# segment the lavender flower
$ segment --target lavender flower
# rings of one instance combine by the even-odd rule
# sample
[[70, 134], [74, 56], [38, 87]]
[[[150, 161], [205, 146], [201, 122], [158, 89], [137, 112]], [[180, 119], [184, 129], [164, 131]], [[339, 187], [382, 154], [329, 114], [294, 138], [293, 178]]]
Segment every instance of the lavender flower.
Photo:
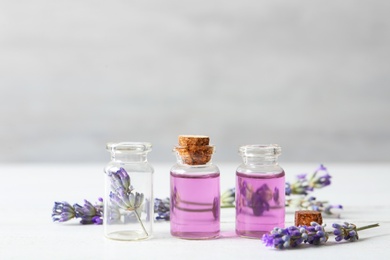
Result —
[[304, 241], [303, 235], [302, 237], [302, 232], [304, 232], [304, 229], [293, 226], [290, 227], [286, 228], [285, 229], [276, 227], [268, 234], [268, 233], [264, 234], [262, 238], [263, 243], [268, 247], [272, 247], [276, 248], [281, 249], [292, 247], [296, 247]]
[[326, 233], [324, 229], [325, 225], [321, 225], [315, 222], [311, 222], [310, 224], [312, 225], [308, 226], [303, 226], [303, 227], [305, 230], [303, 234], [303, 238], [306, 240], [303, 242], [307, 243], [306, 242], [310, 244], [318, 245], [322, 243], [325, 243], [328, 239], [328, 233]]
[[336, 223], [333, 224], [332, 227], [335, 228], [333, 232], [334, 235], [336, 235], [335, 240], [338, 242], [342, 240], [342, 239], [346, 240], [355, 241], [359, 239], [356, 228], [356, 225], [345, 222], [345, 223], [341, 225]]
[[308, 191], [313, 191], [313, 188], [309, 186], [309, 184], [305, 174], [301, 174], [296, 176], [296, 181], [291, 184], [287, 182], [286, 181], [285, 194], [288, 195], [288, 196], [292, 194], [307, 195], [308, 193]]
[[68, 221], [73, 218], [81, 218], [80, 224], [102, 224], [103, 210], [103, 206], [102, 204], [103, 200], [99, 197], [99, 203], [93, 205], [88, 201], [84, 199], [84, 206], [80, 206], [79, 204], [75, 204], [72, 206], [66, 202], [55, 202], [52, 213], [52, 217], [53, 221], [64, 222]]
[[269, 188], [267, 184], [263, 184], [260, 188], [257, 189], [255, 193], [252, 194], [251, 200], [249, 204], [250, 207], [252, 207], [253, 214], [256, 216], [261, 216], [264, 212], [265, 211], [269, 211], [270, 207], [270, 204], [268, 203], [272, 198], [273, 197], [272, 192]]
[[313, 188], [322, 188], [327, 186], [331, 184], [331, 180], [330, 182], [331, 177], [328, 172], [327, 168], [322, 165], [320, 165], [320, 166], [313, 174], [309, 180], [309, 186]]
[[131, 211], [135, 210], [139, 211], [142, 204], [144, 200], [144, 195], [141, 193], [135, 192], [127, 193], [123, 192], [119, 193], [110, 192], [110, 200], [118, 207], [122, 209]]
[[164, 220], [169, 221], [170, 219], [170, 199], [168, 198], [164, 199], [164, 200], [156, 198], [155, 197], [154, 204], [154, 211], [156, 215], [157, 213], [156, 220]]
[[307, 243], [317, 245], [321, 244], [326, 242], [328, 238], [328, 234], [324, 231], [324, 227], [314, 222], [312, 222], [310, 226], [301, 226], [297, 227], [295, 226], [291, 226], [285, 229], [276, 227], [268, 234], [264, 234], [262, 238], [263, 243], [267, 246], [276, 248], [281, 249], [292, 247], [296, 247], [302, 243]]
[[109, 172], [109, 176], [111, 177], [111, 184], [112, 190], [117, 191], [123, 189], [127, 193], [132, 191], [132, 185], [131, 187], [130, 177], [124, 168], [120, 168], [120, 169], [114, 172]]
[[[93, 206], [89, 201], [85, 200], [84, 201], [84, 206], [80, 206], [79, 204], [75, 204], [74, 207], [76, 214], [76, 218], [81, 218], [80, 224], [102, 224], [103, 222], [102, 218], [103, 216], [103, 209], [102, 205]], [[102, 203], [103, 200], [100, 197], [99, 201]]]
[[336, 209], [343, 209], [342, 205], [331, 205], [324, 201], [319, 201], [313, 196], [308, 197], [307, 195], [315, 189], [319, 188], [323, 188], [331, 184], [331, 178], [326, 167], [321, 164], [314, 172], [312, 175], [302, 174], [298, 175], [295, 182], [291, 183], [286, 182], [285, 193], [287, 196], [292, 195], [306, 195], [299, 197], [293, 197], [286, 199], [286, 206], [293, 206], [297, 208], [304, 209], [313, 210], [323, 212], [328, 215], [334, 215], [339, 218], [339, 214], [336, 214], [331, 210]]
[[310, 191], [311, 192], [316, 188], [321, 188], [331, 185], [331, 180], [330, 182], [331, 177], [328, 172], [326, 167], [325, 167], [321, 164], [314, 172], [312, 175], [308, 177], [306, 173], [298, 175], [297, 176], [296, 181], [290, 184], [287, 181], [285, 191], [286, 195], [290, 195], [294, 194], [299, 195], [308, 195]]
[[64, 201], [65, 202], [55, 202], [52, 212], [52, 217], [53, 221], [64, 222], [76, 217], [76, 213], [73, 207], [68, 203]]
[[122, 209], [130, 211], [136, 211], [137, 214], [140, 215], [142, 210], [142, 206], [144, 201], [144, 194], [142, 193], [134, 192], [131, 183], [130, 178], [128, 174], [124, 168], [120, 168], [120, 169], [114, 172], [110, 172], [109, 175], [111, 178], [111, 186], [112, 190], [110, 193], [110, 199], [113, 204]]

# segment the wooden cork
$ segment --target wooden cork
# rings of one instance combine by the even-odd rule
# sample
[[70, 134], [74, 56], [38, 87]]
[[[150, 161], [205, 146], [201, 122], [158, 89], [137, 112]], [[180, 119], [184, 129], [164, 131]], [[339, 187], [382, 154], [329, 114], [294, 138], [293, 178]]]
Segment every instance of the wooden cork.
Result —
[[308, 210], [303, 210], [299, 211], [296, 211], [295, 214], [295, 226], [302, 226], [304, 225], [309, 226], [311, 222], [315, 222], [321, 225], [322, 223], [322, 217], [321, 212]]
[[211, 159], [214, 149], [214, 147], [209, 145], [209, 137], [200, 135], [180, 135], [178, 139], [179, 146], [175, 148], [181, 158], [183, 163], [190, 165], [202, 165], [208, 163]]
[[179, 146], [184, 147], [194, 148], [194, 146], [208, 146], [209, 144], [209, 138], [208, 136], [196, 135], [180, 135], [178, 139]]

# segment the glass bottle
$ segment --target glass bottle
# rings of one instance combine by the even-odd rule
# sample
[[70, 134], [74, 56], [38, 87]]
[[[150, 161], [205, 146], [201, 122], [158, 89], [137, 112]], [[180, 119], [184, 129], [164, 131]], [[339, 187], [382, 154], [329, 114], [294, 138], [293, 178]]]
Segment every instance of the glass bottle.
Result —
[[111, 160], [105, 168], [105, 186], [104, 209], [104, 216], [103, 223], [105, 236], [112, 239], [121, 240], [139, 240], [148, 238], [152, 235], [153, 221], [153, 174], [154, 170], [147, 160], [147, 155], [151, 150], [151, 144], [142, 142], [122, 142], [118, 143], [107, 143], [106, 148], [111, 154]]
[[281, 152], [281, 147], [275, 144], [269, 145], [248, 145], [239, 147], [239, 152], [242, 156], [243, 162], [237, 169], [236, 174], [236, 232], [238, 236], [253, 238], [260, 238], [265, 233], [270, 231], [275, 227], [284, 227], [285, 215], [285, 175], [284, 170], [277, 164], [277, 159]]
[[179, 145], [174, 148], [177, 159], [177, 163], [171, 168], [170, 177], [170, 202], [171, 206], [170, 221], [171, 235], [177, 237], [187, 239], [209, 239], [218, 237], [220, 230], [220, 175], [219, 168], [211, 162], [211, 158], [214, 151], [214, 146], [209, 145], [209, 138], [205, 136], [179, 136]]

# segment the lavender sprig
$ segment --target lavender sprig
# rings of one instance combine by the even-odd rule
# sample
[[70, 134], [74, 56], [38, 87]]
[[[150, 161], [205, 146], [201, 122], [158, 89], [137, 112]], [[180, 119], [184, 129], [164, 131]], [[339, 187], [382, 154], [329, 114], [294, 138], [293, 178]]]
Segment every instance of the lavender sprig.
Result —
[[263, 234], [262, 241], [267, 245], [265, 246], [281, 249], [292, 247], [296, 247], [302, 243], [307, 243], [317, 245], [324, 243], [328, 240], [328, 235], [325, 231], [323, 226], [316, 223], [312, 222], [310, 226], [298, 226], [300, 227], [292, 226], [284, 229], [276, 227], [268, 234]]
[[285, 192], [286, 196], [290, 196], [291, 197], [286, 199], [286, 207], [295, 207], [301, 209], [315, 210], [316, 211], [322, 212], [328, 215], [336, 215], [337, 218], [340, 215], [333, 212], [334, 209], [343, 209], [342, 205], [336, 204], [330, 204], [326, 201], [318, 201], [314, 196], [309, 196], [307, 195], [315, 190], [313, 189], [323, 188], [329, 186], [331, 183], [331, 176], [327, 169], [324, 165], [320, 165], [314, 172], [314, 173], [309, 176], [306, 174], [301, 174], [297, 176], [296, 180], [292, 183], [286, 182]]
[[71, 205], [67, 202], [55, 202], [52, 212], [52, 221], [64, 222], [68, 221], [74, 218], [81, 218], [80, 223], [83, 224], [102, 224], [103, 220], [102, 221], [103, 213], [103, 201], [100, 197], [98, 200], [99, 202], [93, 205], [88, 201], [84, 199], [84, 206], [77, 204]]
[[320, 225], [315, 222], [311, 222], [311, 226], [293, 226], [286, 228], [280, 228], [276, 227], [268, 234], [263, 234], [262, 241], [267, 247], [271, 247], [279, 249], [290, 248], [296, 247], [303, 243], [318, 245], [323, 244], [328, 241], [328, 237], [332, 234], [336, 235], [335, 240], [336, 242], [340, 242], [343, 239], [350, 241], [357, 241], [359, 237], [357, 231], [380, 226], [378, 224], [374, 224], [358, 228], [354, 225], [346, 222], [342, 225], [335, 223], [332, 225], [335, 231], [329, 232], [325, 232], [325, 225]]
[[138, 221], [146, 235], [148, 236], [148, 233], [141, 219], [141, 215], [144, 204], [144, 193], [135, 192], [133, 186], [131, 185], [131, 181], [130, 177], [124, 168], [120, 167], [117, 171], [109, 171], [108, 175], [111, 181], [111, 190], [109, 196], [111, 203], [112, 209], [110, 209], [110, 213], [114, 213], [114, 215], [109, 218], [115, 218], [119, 217], [118, 212], [121, 213], [116, 209], [120, 209], [126, 211], [133, 211]]
[[323, 188], [331, 184], [331, 177], [326, 167], [321, 164], [314, 172], [313, 174], [308, 177], [306, 173], [297, 175], [295, 182], [290, 183], [286, 181], [286, 186], [285, 191], [286, 195], [307, 195], [311, 192], [316, 188]]

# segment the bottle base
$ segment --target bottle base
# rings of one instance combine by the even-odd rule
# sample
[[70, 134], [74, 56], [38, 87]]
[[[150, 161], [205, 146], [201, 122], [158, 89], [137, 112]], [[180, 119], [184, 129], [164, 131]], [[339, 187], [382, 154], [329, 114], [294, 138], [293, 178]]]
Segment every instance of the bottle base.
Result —
[[241, 237], [245, 238], [256, 239], [261, 239], [264, 234], [269, 233], [268, 231], [256, 231], [246, 230], [240, 231], [236, 230], [236, 234]]
[[219, 237], [220, 236], [220, 232], [219, 231], [217, 232], [171, 232], [171, 235], [182, 239], [191, 240], [202, 240], [215, 239]]
[[144, 234], [146, 233], [139, 231], [116, 231], [104, 235], [110, 239], [124, 241], [132, 241], [145, 240], [151, 237], [150, 235], [148, 236]]

